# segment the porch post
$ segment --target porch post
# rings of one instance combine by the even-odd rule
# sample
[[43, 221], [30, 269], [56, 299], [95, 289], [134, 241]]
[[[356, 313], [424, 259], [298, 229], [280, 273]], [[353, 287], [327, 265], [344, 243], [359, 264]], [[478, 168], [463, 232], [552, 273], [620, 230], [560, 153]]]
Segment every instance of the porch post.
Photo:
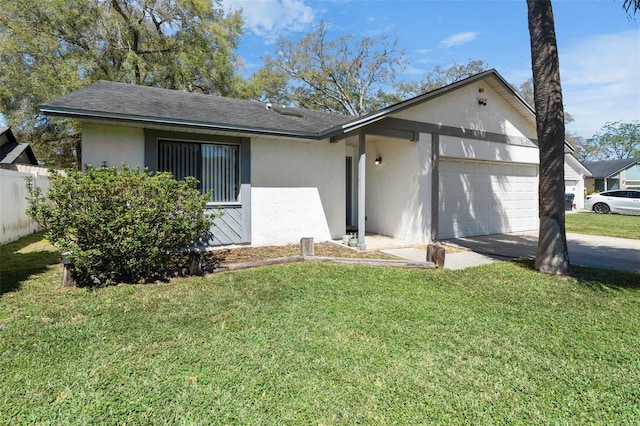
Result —
[[365, 135], [364, 130], [359, 131], [359, 151], [358, 174], [358, 240], [357, 247], [361, 250], [366, 250], [365, 237], [365, 219], [366, 215], [365, 208], [366, 171]]
[[431, 152], [430, 165], [432, 177], [431, 184], [431, 219], [430, 242], [435, 242], [438, 238], [439, 210], [440, 201], [439, 196], [439, 163], [440, 159], [439, 148], [439, 134], [435, 133], [431, 133]]

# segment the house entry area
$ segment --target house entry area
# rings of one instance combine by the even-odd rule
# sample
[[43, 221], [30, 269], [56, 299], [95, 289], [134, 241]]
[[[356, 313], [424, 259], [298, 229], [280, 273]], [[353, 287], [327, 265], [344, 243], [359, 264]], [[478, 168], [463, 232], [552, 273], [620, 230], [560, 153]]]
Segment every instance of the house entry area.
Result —
[[428, 242], [431, 231], [431, 195], [430, 136], [422, 135], [414, 140], [391, 136], [367, 134], [365, 144], [365, 165], [360, 165], [362, 148], [354, 143], [359, 141], [348, 140], [346, 146], [346, 196], [347, 232], [363, 231], [368, 235], [380, 235], [421, 244]]
[[[433, 239], [440, 240], [460, 237], [528, 231], [538, 228], [538, 165], [534, 163], [472, 159], [441, 155], [433, 155], [433, 147], [439, 144], [430, 135], [421, 134], [417, 141], [394, 138], [373, 137], [367, 140], [366, 153], [366, 232], [423, 244]], [[357, 213], [357, 186], [358, 166], [347, 151], [346, 169], [347, 201], [347, 225], [356, 225]]]

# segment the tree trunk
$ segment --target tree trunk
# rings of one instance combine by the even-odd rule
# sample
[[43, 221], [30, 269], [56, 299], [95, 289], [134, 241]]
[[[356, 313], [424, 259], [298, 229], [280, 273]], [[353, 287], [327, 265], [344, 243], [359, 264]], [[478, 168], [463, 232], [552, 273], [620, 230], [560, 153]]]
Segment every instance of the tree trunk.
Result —
[[563, 104], [560, 80], [558, 52], [556, 42], [553, 13], [550, 0], [527, 0], [529, 29], [530, 33], [537, 133], [540, 159], [539, 176], [539, 209], [540, 225], [538, 245], [534, 269], [545, 273], [565, 275], [570, 272], [565, 230], [564, 189], [564, 140], [565, 136]]
[[82, 147], [81, 138], [79, 135], [76, 139], [74, 146], [75, 146], [75, 157], [77, 168], [78, 170], [82, 171]]

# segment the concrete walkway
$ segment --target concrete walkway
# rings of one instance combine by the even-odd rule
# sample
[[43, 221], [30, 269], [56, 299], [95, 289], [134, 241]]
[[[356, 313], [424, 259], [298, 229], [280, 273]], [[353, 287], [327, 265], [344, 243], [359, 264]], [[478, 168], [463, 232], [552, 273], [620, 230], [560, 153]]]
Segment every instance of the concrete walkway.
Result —
[[[407, 260], [415, 262], [424, 262], [426, 259], [426, 250], [418, 247], [409, 242], [387, 236], [371, 234], [366, 236], [366, 241], [367, 250], [376, 250]], [[453, 253], [447, 253], [445, 256], [445, 269], [450, 269], [457, 270], [496, 262], [502, 260], [509, 260], [501, 256], [488, 255], [474, 252], [468, 249], [464, 249], [464, 251]]]
[[[475, 266], [493, 263], [502, 260], [509, 260], [503, 257], [486, 255], [474, 252], [469, 250], [453, 253], [447, 253], [445, 256], [445, 269], [450, 269], [457, 270]], [[381, 252], [393, 255], [405, 259], [413, 261], [425, 261], [426, 257], [426, 250], [413, 247], [406, 248], [386, 249], [380, 250]]]
[[[446, 240], [445, 243], [460, 247], [466, 251], [445, 254], [445, 269], [459, 269], [491, 263], [503, 260], [523, 258], [534, 260], [537, 248], [538, 230], [520, 233], [501, 234], [462, 238]], [[597, 268], [632, 272], [640, 274], [640, 240], [567, 233], [567, 239], [571, 264]], [[408, 242], [378, 235], [366, 235], [367, 249], [378, 250], [405, 259], [413, 261], [426, 261], [426, 250], [418, 248]]]
[[464, 252], [449, 253], [445, 255], [445, 269], [459, 270], [470, 267], [488, 264], [510, 259], [497, 256], [491, 256], [470, 251], [462, 251]]
[[[597, 268], [632, 272], [640, 274], [640, 240], [567, 233], [567, 241], [570, 260], [572, 264]], [[538, 237], [538, 231], [530, 231], [521, 233], [501, 234], [452, 239], [444, 242], [468, 249], [474, 252], [490, 256], [500, 256], [508, 258], [521, 258], [534, 259], [536, 254]]]

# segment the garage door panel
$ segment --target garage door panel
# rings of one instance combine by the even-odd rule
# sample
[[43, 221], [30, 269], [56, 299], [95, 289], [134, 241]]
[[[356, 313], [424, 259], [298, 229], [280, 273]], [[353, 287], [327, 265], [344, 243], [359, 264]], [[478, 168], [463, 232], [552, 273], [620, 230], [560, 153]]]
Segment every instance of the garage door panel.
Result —
[[486, 174], [488, 175], [490, 170], [490, 166], [487, 164], [481, 164], [477, 166], [477, 172], [481, 174]]
[[440, 165], [439, 192], [440, 196], [438, 234], [441, 239], [447, 238], [529, 230], [537, 228], [538, 220], [537, 190], [538, 190], [537, 165], [464, 160], [442, 159]]
[[485, 195], [490, 193], [491, 192], [491, 188], [492, 186], [490, 182], [478, 182], [476, 187], [477, 191], [478, 194]]

